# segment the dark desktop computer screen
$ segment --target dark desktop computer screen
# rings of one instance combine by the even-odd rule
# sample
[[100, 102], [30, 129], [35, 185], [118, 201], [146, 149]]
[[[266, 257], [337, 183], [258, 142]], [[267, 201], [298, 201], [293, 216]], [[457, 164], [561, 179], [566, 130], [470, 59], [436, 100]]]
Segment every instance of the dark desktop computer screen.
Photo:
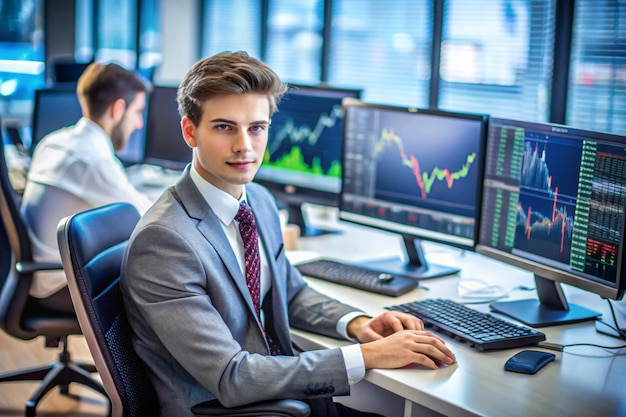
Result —
[[343, 117], [342, 101], [344, 97], [360, 98], [362, 90], [334, 88], [327, 86], [309, 86], [292, 84], [278, 106], [278, 111], [272, 116], [267, 148], [263, 163], [256, 176], [255, 181], [267, 186], [275, 196], [279, 203], [287, 207], [289, 212], [289, 223], [300, 225], [302, 236], [311, 236], [325, 233], [327, 231], [307, 225], [302, 212], [301, 204], [307, 202], [326, 206], [337, 207], [339, 194], [341, 187], [341, 168]]
[[40, 89], [35, 91], [33, 112], [32, 115], [32, 129], [30, 149], [32, 153], [37, 145], [45, 135], [64, 127], [74, 125], [82, 116], [81, 108], [75, 90], [68, 88], [48, 89]]
[[483, 207], [479, 241], [476, 251], [534, 272], [538, 299], [499, 302], [491, 304], [491, 308], [535, 327], [594, 319], [600, 314], [568, 302], [560, 284], [569, 284], [611, 299], [621, 299], [624, 289], [624, 237], [626, 213], [626, 137], [577, 129], [567, 126], [490, 118], [483, 196]]
[[432, 240], [472, 250], [478, 237], [478, 223], [486, 131], [488, 117], [483, 115], [378, 105], [346, 100], [344, 108], [345, 113], [342, 191], [340, 195], [340, 219], [386, 230], [402, 235], [408, 258], [375, 260], [363, 264], [371, 269], [419, 279], [431, 278], [458, 272], [454, 267], [428, 263], [419, 240]]
[[150, 95], [145, 129], [146, 135], [145, 140], [144, 163], [160, 166], [168, 169], [181, 170], [192, 161], [192, 150], [186, 143], [182, 135], [180, 124], [180, 117], [178, 112], [176, 99], [177, 87], [169, 86], [155, 86], [153, 91]]
[[[76, 92], [74, 88], [50, 88], [48, 89], [40, 89], [35, 91], [34, 104], [32, 116], [32, 128], [30, 150], [31, 154], [44, 136], [58, 129], [76, 124], [82, 116], [82, 112]], [[126, 147], [121, 151], [117, 153], [120, 160], [126, 164], [131, 164], [141, 161], [143, 154], [143, 128], [132, 134]]]

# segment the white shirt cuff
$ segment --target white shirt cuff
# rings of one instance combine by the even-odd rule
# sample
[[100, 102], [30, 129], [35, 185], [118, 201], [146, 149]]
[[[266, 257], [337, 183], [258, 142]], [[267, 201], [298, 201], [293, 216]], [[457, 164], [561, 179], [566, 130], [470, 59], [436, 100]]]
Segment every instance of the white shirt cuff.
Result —
[[346, 339], [352, 341], [359, 342], [355, 339], [350, 337], [347, 332], [347, 324], [355, 318], [360, 316], [364, 316], [369, 317], [363, 312], [359, 311], [355, 311], [346, 314], [340, 318], [336, 325], [336, 331]]
[[348, 381], [351, 386], [362, 380], [365, 375], [365, 367], [361, 349], [359, 344], [354, 344], [352, 345], [344, 346], [340, 348], [343, 355], [344, 360], [347, 372]]

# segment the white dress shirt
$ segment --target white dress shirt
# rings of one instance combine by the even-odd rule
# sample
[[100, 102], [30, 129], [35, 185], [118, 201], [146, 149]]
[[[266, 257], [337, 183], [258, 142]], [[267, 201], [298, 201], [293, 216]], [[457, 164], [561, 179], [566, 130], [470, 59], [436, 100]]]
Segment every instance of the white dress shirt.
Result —
[[[111, 140], [100, 126], [86, 118], [81, 118], [75, 125], [58, 130], [44, 137], [36, 147], [29, 170], [21, 208], [33, 245], [33, 256], [36, 261], [60, 262], [56, 233], [56, 226], [62, 218], [85, 210], [116, 202], [127, 202], [133, 204], [142, 214], [150, 207], [151, 201], [133, 187], [129, 181], [123, 166], [115, 154]], [[35, 297], [44, 298], [63, 288], [67, 283], [64, 273], [56, 271], [36, 273], [29, 293]]]
[[[246, 200], [245, 186], [239, 201], [229, 194], [211, 184], [203, 179], [192, 164], [190, 172], [191, 179], [220, 221], [242, 271], [245, 276], [245, 266], [243, 242], [238, 227], [238, 222], [234, 219], [239, 209], [240, 201]], [[351, 385], [361, 380], [365, 375], [365, 367], [359, 343], [341, 347], [347, 371], [348, 380]], [[271, 284], [269, 267], [263, 245], [259, 243], [259, 253], [261, 261], [260, 303], [263, 304], [263, 300], [270, 288]], [[337, 331], [347, 339], [347, 324], [355, 317], [363, 315], [359, 312], [353, 312], [342, 317], [337, 324]]]

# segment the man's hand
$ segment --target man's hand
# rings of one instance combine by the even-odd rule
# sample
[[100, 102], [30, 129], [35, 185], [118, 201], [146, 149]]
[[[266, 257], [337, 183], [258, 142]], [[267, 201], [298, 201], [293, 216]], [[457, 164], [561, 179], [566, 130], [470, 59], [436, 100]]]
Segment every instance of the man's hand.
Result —
[[417, 363], [431, 369], [437, 369], [440, 364], [450, 365], [456, 362], [456, 358], [441, 338], [429, 332], [421, 330], [406, 330], [392, 334], [385, 338], [376, 341], [360, 344], [366, 369], [376, 368], [383, 369], [394, 369]]
[[379, 340], [392, 334], [404, 330], [424, 330], [424, 326], [421, 320], [412, 315], [396, 311], [387, 311], [373, 318], [362, 316], [356, 318], [349, 323], [347, 329], [348, 335], [362, 342], [369, 342]]
[[410, 364], [417, 363], [432, 369], [437, 369], [440, 364], [452, 364], [456, 362], [455, 356], [440, 337], [424, 330], [423, 322], [414, 316], [405, 313], [394, 311], [387, 311], [376, 317], [372, 318], [361, 316], [354, 319], [348, 325], [348, 334], [361, 342], [361, 348], [366, 369], [375, 368], [399, 368]]

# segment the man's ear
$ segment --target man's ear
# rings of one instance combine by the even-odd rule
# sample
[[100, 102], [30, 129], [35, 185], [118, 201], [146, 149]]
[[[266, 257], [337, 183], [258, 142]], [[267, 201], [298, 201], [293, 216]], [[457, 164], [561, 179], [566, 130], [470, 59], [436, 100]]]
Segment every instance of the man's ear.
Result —
[[196, 127], [192, 121], [185, 115], [181, 120], [181, 128], [183, 136], [185, 141], [189, 147], [194, 148], [197, 146]]
[[112, 103], [112, 104], [109, 111], [112, 118], [115, 122], [119, 122], [123, 117], [124, 114], [126, 110], [126, 103], [124, 99], [120, 98], [116, 100]]

